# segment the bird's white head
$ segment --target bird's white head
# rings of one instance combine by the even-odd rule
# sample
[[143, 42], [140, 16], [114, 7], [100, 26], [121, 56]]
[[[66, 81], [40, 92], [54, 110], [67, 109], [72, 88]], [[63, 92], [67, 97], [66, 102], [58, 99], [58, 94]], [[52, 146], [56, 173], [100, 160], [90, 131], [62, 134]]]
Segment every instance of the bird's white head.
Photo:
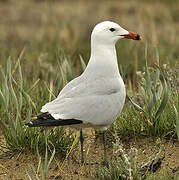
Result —
[[91, 40], [94, 41], [99, 44], [115, 44], [119, 39], [126, 38], [135, 40], [139, 40], [142, 38], [137, 33], [131, 32], [128, 31], [121, 27], [116, 23], [109, 21], [105, 21], [96, 25], [93, 30], [91, 36]]

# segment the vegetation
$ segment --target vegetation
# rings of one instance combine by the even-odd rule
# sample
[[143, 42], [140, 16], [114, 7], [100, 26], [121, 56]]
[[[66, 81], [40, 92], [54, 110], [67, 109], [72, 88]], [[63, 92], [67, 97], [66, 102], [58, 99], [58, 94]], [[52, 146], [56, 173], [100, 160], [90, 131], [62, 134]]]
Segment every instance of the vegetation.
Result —
[[[178, 62], [179, 54], [178, 48], [179, 44], [178, 33], [178, 15], [179, 10], [178, 1], [155, 1], [155, 7], [152, 2], [139, 0], [127, 2], [121, 1], [120, 8], [117, 0], [104, 3], [100, 3], [96, 1], [90, 1], [88, 7], [85, 2], [80, 0], [78, 3], [71, 1], [70, 7], [68, 1], [47, 1], [43, 2], [27, 1], [18, 2], [18, 6], [12, 1], [0, 1], [1, 6], [7, 14], [7, 19], [12, 19], [13, 29], [11, 25], [4, 17], [0, 26], [4, 31], [0, 30], [1, 35], [0, 48], [1, 52], [0, 57], [0, 155], [4, 152], [31, 153], [37, 155], [38, 168], [32, 163], [26, 167], [27, 176], [32, 179], [47, 179], [50, 168], [56, 160], [57, 153], [65, 161], [72, 151], [77, 148], [77, 144], [78, 136], [74, 136], [73, 130], [58, 128], [53, 129], [39, 133], [40, 128], [28, 128], [23, 125], [39, 113], [41, 106], [55, 98], [66, 83], [81, 73], [85, 69], [90, 53], [90, 31], [94, 25], [99, 21], [109, 19], [117, 22], [127, 29], [137, 31], [142, 34], [143, 40], [141, 43], [125, 40], [116, 45], [120, 67], [120, 70], [126, 85], [128, 97], [122, 113], [118, 120], [111, 126], [110, 131], [114, 134], [113, 138], [114, 142], [113, 146], [114, 156], [106, 167], [100, 166], [95, 169], [96, 174], [94, 175], [96, 179], [175, 179], [174, 175], [167, 172], [164, 169], [158, 172], [147, 171], [143, 177], [140, 164], [137, 160], [137, 154], [131, 156], [116, 139], [120, 136], [121, 140], [126, 138], [148, 137], [166, 139], [176, 142], [179, 137], [179, 117], [178, 113], [179, 107], [179, 89], [178, 82], [179, 66]], [[94, 10], [98, 13], [94, 16], [89, 16], [89, 13]], [[20, 8], [15, 13], [14, 5]], [[24, 13], [25, 6], [30, 13]], [[70, 10], [74, 6], [77, 11]], [[0, 162], [0, 167], [6, 168]], [[58, 168], [64, 165], [59, 163]], [[64, 18], [67, 11], [69, 13]]]
[[132, 93], [137, 102], [136, 104], [129, 96], [127, 97], [129, 101], [133, 106], [132, 108], [130, 104], [126, 105], [125, 114], [124, 112], [122, 116], [122, 120], [115, 122], [115, 126], [119, 129], [119, 131], [125, 132], [125, 135], [130, 135], [127, 133], [131, 133], [137, 135], [143, 134], [157, 136], [155, 135], [164, 136], [175, 134], [178, 134], [177, 128], [178, 128], [177, 122], [178, 120], [178, 113], [176, 109], [178, 109], [178, 93], [174, 91], [171, 91], [171, 86], [167, 76], [165, 76], [161, 69], [159, 65], [159, 55], [157, 49], [155, 49], [156, 55], [156, 63], [154, 67], [148, 67], [147, 62], [147, 48], [146, 50], [146, 62], [145, 71], [140, 73], [138, 78], [139, 80], [139, 84], [138, 89], [136, 94]]

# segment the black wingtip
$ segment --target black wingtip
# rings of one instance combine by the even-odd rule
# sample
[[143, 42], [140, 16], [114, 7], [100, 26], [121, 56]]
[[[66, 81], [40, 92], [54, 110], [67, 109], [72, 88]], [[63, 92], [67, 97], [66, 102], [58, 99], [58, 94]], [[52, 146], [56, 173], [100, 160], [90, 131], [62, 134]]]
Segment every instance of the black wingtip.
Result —
[[40, 115], [39, 115], [35, 118], [36, 119], [30, 122], [25, 124], [25, 126], [32, 127], [46, 127], [61, 126], [72, 125], [79, 124], [83, 123], [83, 121], [75, 119], [56, 119], [51, 116], [52, 115], [48, 113], [44, 113]]

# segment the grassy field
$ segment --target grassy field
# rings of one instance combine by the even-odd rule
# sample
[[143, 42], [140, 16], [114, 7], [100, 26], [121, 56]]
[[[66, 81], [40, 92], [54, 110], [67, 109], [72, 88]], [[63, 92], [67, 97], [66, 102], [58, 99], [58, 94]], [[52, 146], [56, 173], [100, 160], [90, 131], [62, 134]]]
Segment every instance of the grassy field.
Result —
[[[0, 15], [1, 19], [0, 28], [0, 145], [0, 179], [117, 179], [141, 179], [153, 180], [164, 179], [168, 180], [179, 178], [178, 150], [179, 128], [179, 50], [179, 1], [175, 0], [170, 1], [166, 0], [150, 1], [144, 0], [98, 1], [94, 0], [90, 1], [77, 0], [65, 1], [50, 0], [42, 1], [0, 0]], [[76, 130], [67, 128], [56, 128], [39, 134], [39, 128], [28, 129], [23, 125], [39, 113], [41, 106], [55, 98], [66, 83], [83, 72], [90, 55], [90, 34], [94, 25], [103, 20], [111, 20], [117, 22], [123, 27], [131, 31], [138, 32], [143, 37], [141, 42], [122, 40], [116, 45], [118, 57], [119, 68], [125, 82], [128, 96], [122, 114], [108, 130], [107, 138], [108, 156], [109, 162], [106, 167], [99, 164], [89, 165], [79, 165], [78, 161], [80, 158], [78, 140], [79, 134]], [[88, 162], [102, 162], [103, 149], [100, 132], [89, 129], [85, 132], [85, 156]]]

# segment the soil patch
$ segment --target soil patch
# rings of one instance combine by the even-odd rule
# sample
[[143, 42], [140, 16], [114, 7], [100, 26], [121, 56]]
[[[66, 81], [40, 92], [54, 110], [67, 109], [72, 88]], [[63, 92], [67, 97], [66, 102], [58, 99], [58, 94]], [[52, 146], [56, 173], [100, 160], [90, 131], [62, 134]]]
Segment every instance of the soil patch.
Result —
[[[48, 175], [48, 179], [90, 179], [94, 178], [95, 171], [100, 165], [103, 160], [103, 148], [101, 136], [96, 138], [93, 131], [88, 130], [85, 135], [85, 161], [90, 163], [87, 165], [80, 165], [80, 146], [74, 150], [69, 157], [65, 160], [60, 158], [60, 154], [56, 154], [54, 158], [50, 167]], [[132, 148], [136, 148], [138, 151], [138, 163], [146, 162], [159, 151], [159, 149], [163, 146], [162, 153], [165, 153], [165, 157], [162, 161], [161, 169], [163, 169], [170, 173], [175, 173], [175, 174], [179, 173], [179, 142], [175, 142], [166, 140], [162, 140], [149, 138], [135, 138], [133, 139], [129, 139], [126, 141], [121, 140], [121, 141], [127, 153]], [[38, 162], [36, 154], [28, 153], [19, 153], [5, 152], [0, 155], [0, 180], [7, 180], [11, 179], [16, 180], [24, 180], [28, 179], [27, 170], [30, 165], [34, 166], [36, 171], [41, 171], [38, 168]], [[112, 145], [112, 139], [110, 135], [108, 135], [107, 154], [109, 160], [114, 157]]]

